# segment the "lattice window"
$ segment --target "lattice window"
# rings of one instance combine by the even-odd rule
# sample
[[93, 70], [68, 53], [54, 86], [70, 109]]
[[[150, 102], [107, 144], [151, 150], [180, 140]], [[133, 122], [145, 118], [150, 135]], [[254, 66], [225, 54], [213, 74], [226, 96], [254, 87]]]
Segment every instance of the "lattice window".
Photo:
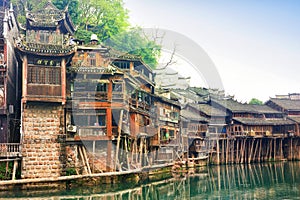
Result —
[[28, 69], [27, 79], [28, 83], [37, 84], [47, 84], [60, 85], [61, 83], [61, 72], [59, 67], [45, 67], [29, 66]]

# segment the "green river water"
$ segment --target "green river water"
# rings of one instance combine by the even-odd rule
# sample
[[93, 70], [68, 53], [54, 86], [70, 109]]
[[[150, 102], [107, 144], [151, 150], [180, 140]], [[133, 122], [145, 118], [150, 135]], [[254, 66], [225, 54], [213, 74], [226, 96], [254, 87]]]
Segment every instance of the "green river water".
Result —
[[157, 182], [146, 182], [138, 184], [121, 184], [111, 187], [107, 185], [101, 185], [94, 187], [75, 188], [71, 190], [55, 192], [50, 190], [44, 191], [22, 191], [0, 192], [0, 199], [39, 199], [62, 200], [94, 200], [98, 199], [109, 200], [147, 200], [165, 199], [169, 200], [194, 199], [266, 199], [270, 200], [277, 199], [300, 199], [300, 162], [279, 162], [277, 163], [271, 163], [244, 165], [210, 166], [176, 176]]

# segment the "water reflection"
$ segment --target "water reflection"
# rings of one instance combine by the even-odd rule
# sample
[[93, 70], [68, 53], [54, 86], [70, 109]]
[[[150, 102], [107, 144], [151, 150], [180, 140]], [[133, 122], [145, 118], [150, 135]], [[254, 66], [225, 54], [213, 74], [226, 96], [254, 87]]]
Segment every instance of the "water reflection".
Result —
[[233, 165], [209, 167], [198, 171], [193, 171], [189, 174], [183, 174], [179, 177], [175, 177], [161, 181], [152, 183], [144, 183], [140, 185], [118, 185], [118, 187], [105, 187], [102, 185], [97, 187], [79, 188], [69, 191], [63, 191], [59, 193], [48, 191], [32, 192], [24, 191], [20, 192], [0, 193], [0, 199], [8, 198], [13, 199], [28, 198], [33, 199], [66, 200], [80, 199], [93, 200], [121, 200], [168, 199], [172, 200], [191, 199], [300, 199], [300, 162], [282, 162], [280, 163], [270, 163], [253, 165]]

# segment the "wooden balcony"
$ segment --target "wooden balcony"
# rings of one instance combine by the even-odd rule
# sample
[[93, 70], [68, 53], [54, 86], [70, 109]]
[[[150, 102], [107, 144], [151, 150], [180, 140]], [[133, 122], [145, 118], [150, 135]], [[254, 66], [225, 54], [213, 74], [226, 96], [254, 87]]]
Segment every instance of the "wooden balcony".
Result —
[[0, 157], [7, 157], [5, 158], [17, 157], [21, 156], [21, 145], [18, 143], [0, 143]]

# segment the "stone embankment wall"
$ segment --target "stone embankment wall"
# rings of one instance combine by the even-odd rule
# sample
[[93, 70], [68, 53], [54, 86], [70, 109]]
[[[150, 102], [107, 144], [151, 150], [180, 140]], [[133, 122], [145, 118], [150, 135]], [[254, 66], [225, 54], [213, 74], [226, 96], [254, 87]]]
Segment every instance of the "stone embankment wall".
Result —
[[22, 179], [35, 178], [49, 178], [47, 177], [55, 178], [64, 175], [65, 163], [65, 135], [63, 126], [64, 118], [63, 109], [61, 105], [46, 104], [36, 105], [29, 105], [27, 104], [23, 110], [22, 117], [23, 115], [22, 121], [23, 125], [22, 136], [22, 173], [21, 175]]

